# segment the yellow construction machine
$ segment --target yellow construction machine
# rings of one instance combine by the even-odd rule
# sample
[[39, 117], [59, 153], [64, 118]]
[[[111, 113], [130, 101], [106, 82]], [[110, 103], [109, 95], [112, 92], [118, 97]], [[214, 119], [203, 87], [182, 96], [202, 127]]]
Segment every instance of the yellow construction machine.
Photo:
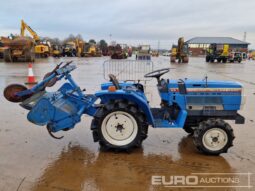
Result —
[[178, 45], [174, 45], [172, 46], [171, 55], [170, 61], [173, 63], [175, 63], [177, 59], [178, 61], [178, 63], [187, 63], [189, 62], [189, 58], [188, 55], [189, 53], [188, 46], [189, 45], [184, 42], [184, 38], [182, 37], [178, 39]]
[[9, 48], [5, 46], [7, 44], [5, 43], [10, 41], [10, 39], [6, 37], [0, 37], [0, 59], [3, 59], [4, 57], [4, 53], [5, 49]]
[[6, 63], [7, 62], [13, 62], [20, 61], [29, 62], [33, 62], [35, 58], [34, 49], [35, 44], [33, 39], [29, 37], [15, 36], [11, 38], [6, 38], [3, 42], [3, 46], [4, 48], [3, 53], [3, 57]]
[[46, 57], [50, 56], [51, 50], [51, 46], [49, 41], [42, 42], [36, 32], [28, 25], [23, 21], [25, 20], [21, 20], [21, 36], [24, 37], [25, 35], [25, 31], [27, 30], [31, 35], [35, 41], [36, 42], [35, 49], [35, 56], [37, 57], [44, 58], [48, 58]]
[[100, 57], [102, 56], [102, 52], [95, 44], [91, 43], [85, 43], [83, 55], [85, 57]]
[[54, 57], [59, 57], [57, 58], [61, 57], [62, 51], [61, 50], [61, 46], [54, 44], [53, 43], [51, 50], [51, 55]]
[[206, 62], [214, 62], [216, 60], [218, 62], [226, 63], [229, 59], [229, 55], [230, 51], [229, 48], [229, 44], [225, 44], [221, 45], [222, 44], [217, 44], [213, 43], [215, 44], [210, 44], [210, 45], [206, 52]]
[[63, 51], [63, 56], [72, 57], [82, 57], [83, 55], [84, 50], [84, 46], [85, 42], [84, 41], [79, 39], [74, 39], [76, 40], [69, 41], [64, 44]]
[[82, 55], [84, 51], [85, 42], [83, 40], [77, 39], [75, 41], [77, 53], [76, 57], [77, 56], [78, 57], [82, 57]]

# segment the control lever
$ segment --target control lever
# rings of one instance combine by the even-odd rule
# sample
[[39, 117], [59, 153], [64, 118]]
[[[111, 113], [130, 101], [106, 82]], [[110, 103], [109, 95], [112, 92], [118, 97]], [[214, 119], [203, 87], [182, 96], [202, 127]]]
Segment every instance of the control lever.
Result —
[[[45, 79], [50, 76], [54, 73], [56, 74], [56, 72], [60, 67], [63, 63], [64, 62], [60, 62], [60, 63], [56, 65], [56, 66], [52, 71], [45, 74], [43, 78], [44, 79]], [[57, 78], [56, 77], [52, 79], [44, 84], [44, 87], [42, 89], [43, 91], [46, 87], [50, 87], [54, 86], [57, 81]]]
[[60, 68], [60, 67], [63, 63], [64, 62], [60, 62], [59, 65], [58, 63], [56, 67], [55, 67], [51, 73], [55, 72], [56, 70]]
[[70, 61], [66, 63], [62, 68], [63, 68], [71, 64], [73, 61]]

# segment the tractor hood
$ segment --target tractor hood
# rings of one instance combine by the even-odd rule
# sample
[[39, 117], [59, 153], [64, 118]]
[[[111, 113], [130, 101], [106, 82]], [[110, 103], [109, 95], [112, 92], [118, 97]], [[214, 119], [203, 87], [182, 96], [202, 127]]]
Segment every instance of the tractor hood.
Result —
[[186, 79], [182, 81], [180, 80], [171, 80], [170, 83], [170, 87], [178, 87], [178, 85], [181, 81], [182, 82], [185, 84], [186, 88], [242, 88], [242, 84], [237, 82], [227, 81], [223, 81], [207, 80], [209, 81], [203, 80], [192, 80]]

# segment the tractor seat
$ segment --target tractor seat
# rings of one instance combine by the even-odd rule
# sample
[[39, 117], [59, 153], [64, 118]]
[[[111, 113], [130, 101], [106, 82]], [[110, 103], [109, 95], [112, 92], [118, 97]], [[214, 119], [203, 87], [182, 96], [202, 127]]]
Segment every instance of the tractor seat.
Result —
[[168, 82], [169, 84], [168, 80], [162, 79], [161, 79], [158, 84], [158, 86], [157, 84], [159, 92], [165, 93], [168, 92]]

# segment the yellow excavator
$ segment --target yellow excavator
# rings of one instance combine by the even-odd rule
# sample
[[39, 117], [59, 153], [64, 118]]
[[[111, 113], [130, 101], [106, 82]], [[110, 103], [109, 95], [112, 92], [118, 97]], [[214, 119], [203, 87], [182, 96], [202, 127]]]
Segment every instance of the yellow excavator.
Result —
[[65, 58], [65, 56], [70, 57], [82, 57], [83, 55], [84, 50], [84, 46], [85, 42], [82, 40], [78, 39], [74, 39], [74, 40], [69, 41], [64, 44], [63, 49], [63, 53], [62, 53]]
[[77, 53], [76, 52], [77, 56], [78, 57], [82, 57], [82, 55], [84, 51], [85, 42], [83, 40], [77, 39], [75, 41]]
[[182, 37], [178, 39], [178, 45], [173, 45], [171, 51], [171, 57], [170, 59], [171, 63], [175, 63], [177, 59], [178, 63], [187, 63], [189, 62], [189, 58], [188, 56], [189, 52], [188, 48], [188, 44], [184, 42], [184, 38]]
[[31, 35], [35, 41], [36, 43], [34, 53], [35, 51], [35, 56], [38, 57], [42, 58], [46, 58], [51, 55], [50, 54], [51, 50], [50, 49], [50, 43], [47, 41], [43, 43], [40, 39], [40, 38], [34, 30], [28, 25], [23, 21], [25, 20], [21, 20], [21, 36], [24, 37], [25, 35], [25, 30], [27, 30]]

